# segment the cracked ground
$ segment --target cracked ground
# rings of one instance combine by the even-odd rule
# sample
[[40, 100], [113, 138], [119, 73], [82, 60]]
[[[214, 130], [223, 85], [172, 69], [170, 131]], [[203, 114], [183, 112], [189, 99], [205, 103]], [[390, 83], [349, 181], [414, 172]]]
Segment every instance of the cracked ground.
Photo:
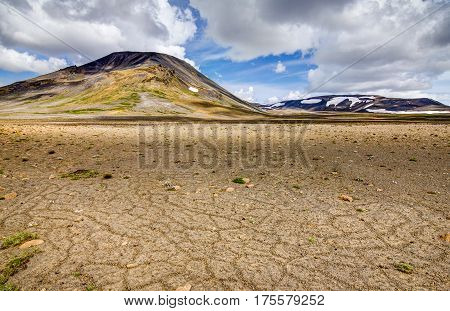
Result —
[[[0, 125], [0, 196], [0, 239], [22, 231], [36, 233], [45, 242], [35, 247], [40, 250], [9, 281], [22, 290], [173, 290], [187, 284], [194, 290], [449, 290], [449, 218], [449, 128], [447, 124], [376, 124], [372, 123], [308, 124], [147, 124], [94, 122], [88, 123], [47, 123], [2, 121]], [[18, 246], [0, 250], [0, 266], [22, 251]], [[61, 176], [81, 169], [92, 170], [97, 175], [76, 180]], [[401, 271], [399, 263], [407, 263], [413, 270]], [[246, 178], [245, 184], [232, 183], [238, 177]]]

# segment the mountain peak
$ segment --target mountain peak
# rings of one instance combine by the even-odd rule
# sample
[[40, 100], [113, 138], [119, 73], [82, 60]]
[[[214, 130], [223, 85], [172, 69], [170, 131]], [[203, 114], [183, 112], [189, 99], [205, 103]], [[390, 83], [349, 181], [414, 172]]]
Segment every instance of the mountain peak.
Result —
[[152, 65], [156, 64], [167, 65], [168, 62], [182, 62], [186, 66], [190, 66], [185, 62], [180, 60], [172, 56], [165, 54], [153, 52], [140, 52], [125, 51], [121, 52], [115, 52], [94, 61], [88, 63], [77, 68], [82, 72], [89, 74], [97, 73], [103, 71], [121, 70], [122, 69], [132, 68], [144, 65]]

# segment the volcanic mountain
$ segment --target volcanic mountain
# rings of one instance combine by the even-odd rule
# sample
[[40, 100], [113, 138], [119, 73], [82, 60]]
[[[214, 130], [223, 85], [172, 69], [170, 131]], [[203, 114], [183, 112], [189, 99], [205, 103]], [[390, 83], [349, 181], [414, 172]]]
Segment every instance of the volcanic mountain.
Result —
[[73, 66], [48, 74], [0, 88], [0, 115], [16, 114], [31, 115], [41, 114], [52, 115], [84, 114], [103, 115], [155, 115], [165, 116], [170, 115], [196, 117], [223, 116], [243, 117], [258, 114], [260, 109], [238, 98], [199, 72], [186, 62], [168, 55], [151, 52], [117, 52], [81, 66]]
[[374, 95], [329, 95], [327, 96], [320, 96], [303, 99], [285, 101], [262, 107], [267, 110], [271, 110], [293, 112], [352, 112], [378, 113], [399, 114], [422, 114], [445, 113], [450, 113], [450, 107], [431, 99], [425, 98], [410, 99], [396, 98], [390, 98]]

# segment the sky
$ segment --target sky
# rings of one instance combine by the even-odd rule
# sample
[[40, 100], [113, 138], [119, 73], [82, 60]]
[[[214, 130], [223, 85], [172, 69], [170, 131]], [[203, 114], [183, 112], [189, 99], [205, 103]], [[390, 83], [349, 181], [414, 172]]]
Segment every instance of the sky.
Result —
[[125, 0], [0, 0], [0, 85], [5, 85], [54, 71], [72, 65], [80, 65], [117, 51], [153, 51], [170, 54], [188, 62], [210, 78], [245, 100], [267, 104], [289, 99], [305, 98], [324, 94], [373, 94], [385, 96], [413, 98], [428, 97], [450, 105], [450, 0], [256, 0]]

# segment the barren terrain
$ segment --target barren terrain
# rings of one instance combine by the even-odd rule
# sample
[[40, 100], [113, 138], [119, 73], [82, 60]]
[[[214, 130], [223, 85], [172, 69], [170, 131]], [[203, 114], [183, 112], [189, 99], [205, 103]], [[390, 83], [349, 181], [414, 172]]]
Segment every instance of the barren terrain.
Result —
[[181, 287], [194, 290], [449, 290], [450, 213], [449, 206], [449, 175], [450, 133], [448, 124], [341, 123], [337, 124], [283, 124], [165, 123], [109, 122], [61, 123], [4, 120], [0, 125], [0, 237], [4, 239], [20, 232], [35, 233], [34, 240], [42, 240], [39, 245], [19, 248], [19, 244], [0, 249], [0, 268], [4, 275], [10, 259], [27, 252], [31, 254], [19, 268], [8, 274], [8, 283], [22, 290], [173, 290]]

